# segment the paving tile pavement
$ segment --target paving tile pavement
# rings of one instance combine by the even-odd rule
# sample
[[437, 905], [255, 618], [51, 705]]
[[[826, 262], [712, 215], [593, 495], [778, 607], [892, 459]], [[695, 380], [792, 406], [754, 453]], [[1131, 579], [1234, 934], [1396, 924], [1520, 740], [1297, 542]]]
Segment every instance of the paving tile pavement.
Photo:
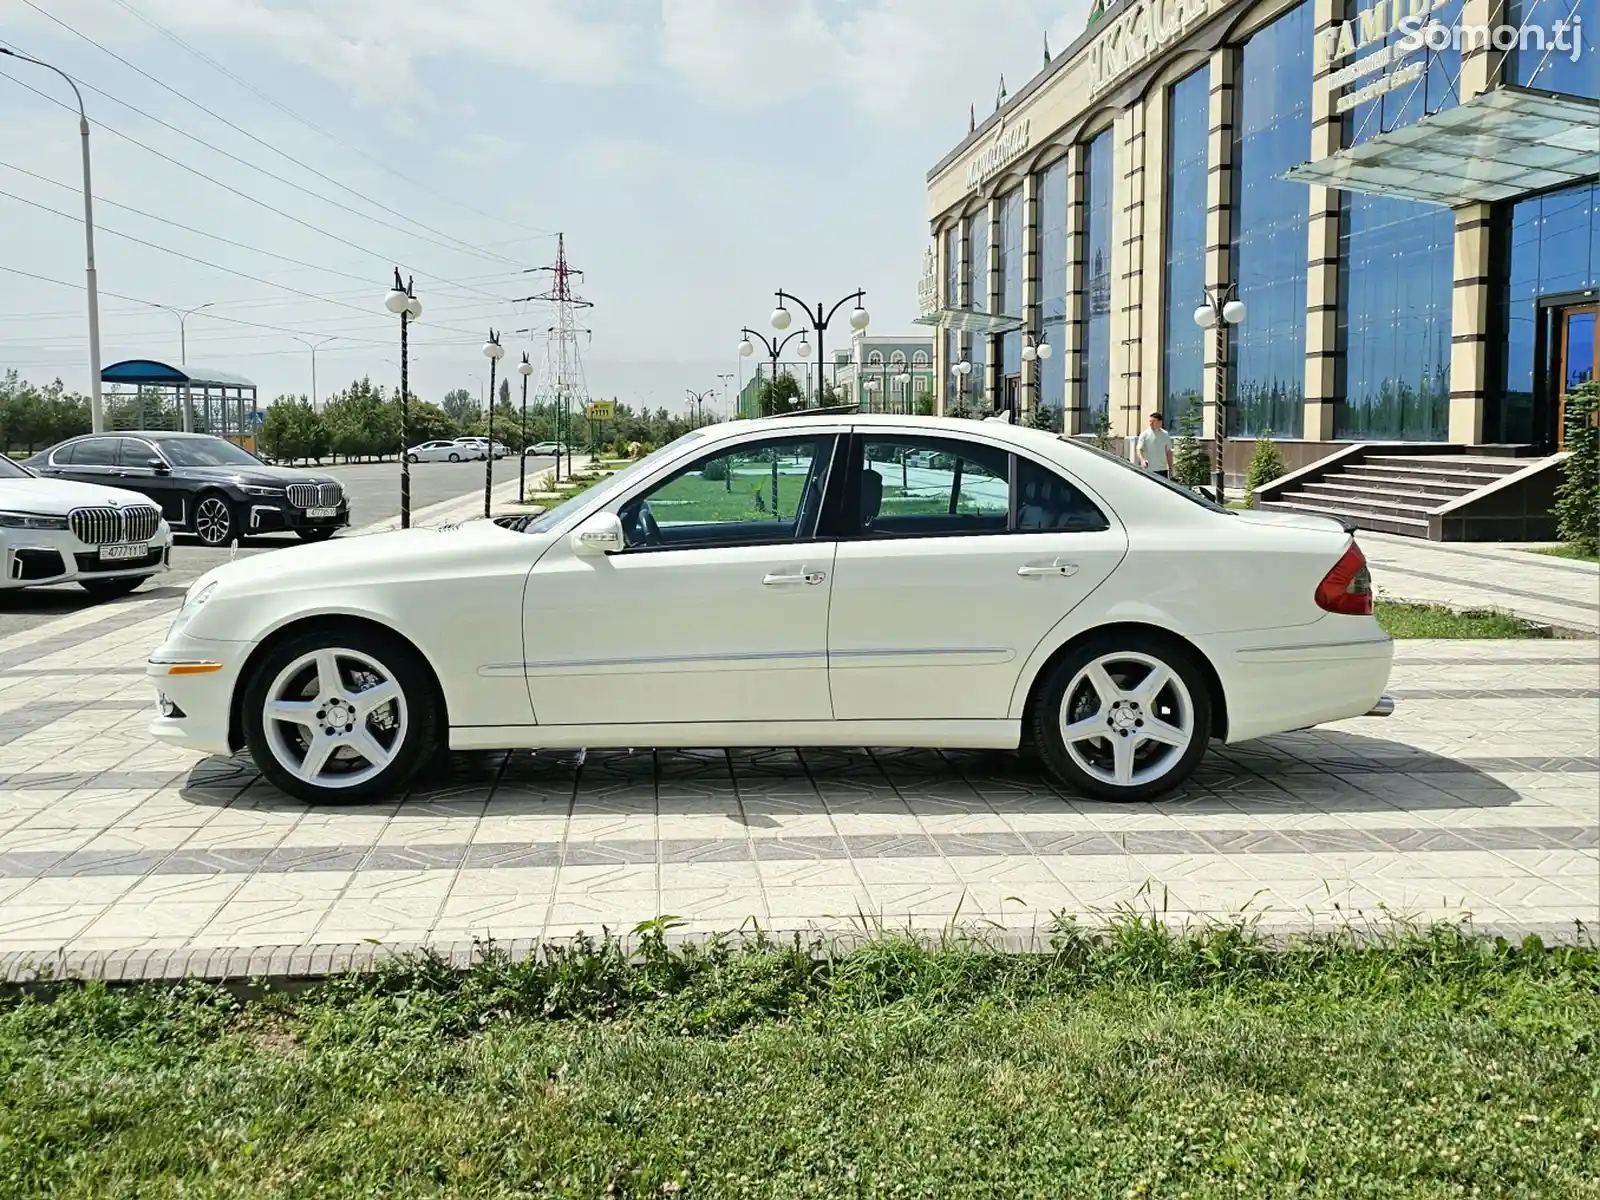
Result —
[[1180, 922], [1246, 917], [1278, 930], [1469, 918], [1483, 929], [1582, 938], [1600, 926], [1600, 645], [1592, 641], [1401, 642], [1392, 683], [1399, 713], [1214, 750], [1181, 793], [1154, 806], [1108, 806], [1063, 793], [1010, 755], [884, 749], [462, 754], [397, 800], [351, 809], [310, 809], [266, 786], [245, 758], [208, 758], [150, 742], [144, 731], [152, 703], [141, 665], [171, 615], [171, 598], [70, 617], [0, 641], [0, 978], [45, 970], [127, 977], [309, 973], [427, 944], [461, 960], [488, 939], [516, 949], [674, 914], [685, 937], [751, 927], [853, 936], [882, 926], [932, 931], [971, 923], [1008, 945], [1036, 944], [1059, 913], [1093, 921], [1124, 907]]

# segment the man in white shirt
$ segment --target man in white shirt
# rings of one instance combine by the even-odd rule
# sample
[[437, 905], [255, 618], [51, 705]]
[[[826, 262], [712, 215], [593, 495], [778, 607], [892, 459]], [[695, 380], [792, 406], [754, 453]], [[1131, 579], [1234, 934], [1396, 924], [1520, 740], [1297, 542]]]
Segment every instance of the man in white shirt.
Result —
[[1173, 462], [1172, 437], [1164, 430], [1162, 413], [1156, 412], [1149, 415], [1148, 428], [1138, 436], [1135, 452], [1140, 466], [1163, 478], [1170, 478]]

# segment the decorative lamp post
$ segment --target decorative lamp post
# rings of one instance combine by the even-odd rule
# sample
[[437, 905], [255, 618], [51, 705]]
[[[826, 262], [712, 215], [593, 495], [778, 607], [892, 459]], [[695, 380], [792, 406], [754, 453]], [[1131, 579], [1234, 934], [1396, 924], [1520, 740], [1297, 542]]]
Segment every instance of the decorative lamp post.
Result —
[[[870, 316], [863, 306], [864, 289], [843, 298], [827, 310], [821, 302], [814, 309], [780, 288], [776, 293], [778, 305], [771, 315], [771, 326], [781, 332], [787, 329], [793, 318], [783, 304], [787, 300], [799, 306], [818, 336], [817, 349], [818, 373], [817, 386], [818, 405], [821, 405], [822, 366], [826, 361], [824, 350], [824, 336], [830, 321], [847, 302], [854, 301], [855, 305], [848, 317], [850, 328], [856, 332], [863, 332], [869, 325]], [[810, 349], [806, 348], [800, 353], [808, 354]]]
[[901, 385], [902, 393], [902, 410], [905, 415], [911, 415], [911, 385], [913, 377], [909, 369], [904, 369], [895, 376], [895, 381]]
[[[1053, 353], [1053, 347], [1040, 335], [1029, 334], [1021, 353], [1022, 361], [1031, 363], [1036, 361], [1041, 363], [1049, 360]], [[1034, 384], [1036, 395], [1038, 380], [1035, 372]], [[1034, 405], [1037, 409], [1037, 398]]]
[[399, 453], [401, 473], [400, 518], [401, 528], [410, 528], [410, 480], [408, 448], [409, 387], [408, 380], [408, 327], [410, 322], [418, 318], [422, 310], [421, 302], [415, 297], [413, 282], [409, 277], [403, 285], [397, 267], [394, 271], [394, 286], [385, 298], [385, 307], [400, 318], [400, 404]]
[[522, 378], [521, 409], [521, 420], [519, 442], [519, 502], [526, 503], [525, 477], [527, 444], [527, 404], [529, 379], [534, 369], [529, 359], [528, 352], [524, 351], [517, 369]]
[[958, 385], [958, 408], [964, 416], [966, 409], [967, 380], [973, 370], [972, 363], [965, 358], [961, 358], [952, 368], [957, 377]]
[[499, 360], [505, 354], [497, 332], [491, 329], [486, 342], [482, 348], [482, 353], [490, 361], [490, 371], [488, 395], [487, 439], [488, 443], [485, 464], [484, 515], [486, 519], [491, 517], [494, 455], [494, 417], [496, 368]]
[[[752, 338], [757, 339], [769, 355], [771, 366], [769, 387], [775, 383], [781, 352], [793, 338], [805, 336], [806, 330], [796, 330], [780, 340], [772, 339], [761, 333], [746, 327], [741, 329], [742, 340], [738, 343], [738, 352], [741, 358], [753, 356], [755, 348]], [[805, 342], [807, 354], [809, 352], [809, 344]]]
[[862, 381], [861, 387], [866, 394], [867, 400], [865, 411], [869, 413], [873, 412], [876, 395], [880, 388], [880, 380], [873, 378], [868, 378]]
[[1193, 321], [1202, 330], [1215, 330], [1217, 335], [1215, 384], [1213, 400], [1214, 418], [1215, 491], [1218, 505], [1225, 503], [1224, 453], [1226, 432], [1228, 329], [1245, 322], [1246, 306], [1237, 296], [1235, 284], [1205, 288], [1205, 302], [1194, 310]]

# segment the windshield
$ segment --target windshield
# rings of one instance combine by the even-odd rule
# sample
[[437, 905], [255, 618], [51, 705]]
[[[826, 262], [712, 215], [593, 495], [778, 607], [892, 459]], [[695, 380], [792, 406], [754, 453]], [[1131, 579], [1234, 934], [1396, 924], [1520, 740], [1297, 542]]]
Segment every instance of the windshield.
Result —
[[160, 449], [172, 465], [183, 467], [258, 467], [264, 465], [259, 459], [234, 444], [219, 438], [206, 437], [163, 440], [159, 444]]
[[1090, 444], [1070, 439], [1061, 439], [1075, 449], [1092, 453], [1138, 475], [1143, 478], [1210, 511], [1232, 515], [1229, 510], [1197, 491], [1145, 470], [1123, 457]]
[[0, 479], [28, 479], [34, 477], [30, 471], [7, 456], [0, 454]]
[[545, 533], [558, 526], [580, 508], [609, 495], [627, 484], [631, 479], [683, 446], [704, 436], [702, 431], [692, 430], [674, 441], [656, 450], [589, 488], [520, 525], [520, 532], [535, 534]]

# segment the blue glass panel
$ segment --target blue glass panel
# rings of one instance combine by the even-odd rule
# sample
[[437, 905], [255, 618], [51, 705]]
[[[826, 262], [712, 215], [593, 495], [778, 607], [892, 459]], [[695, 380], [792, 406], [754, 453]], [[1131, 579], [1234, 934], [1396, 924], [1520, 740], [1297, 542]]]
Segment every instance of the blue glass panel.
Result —
[[1038, 226], [1039, 295], [1042, 337], [1054, 350], [1053, 358], [1038, 363], [1036, 405], [1046, 410], [1046, 424], [1057, 431], [1061, 430], [1065, 396], [1065, 358], [1063, 354], [1066, 305], [1067, 254], [1067, 168], [1065, 160], [1059, 160], [1039, 175], [1037, 182]]
[[1536, 297], [1600, 287], [1600, 217], [1597, 213], [1600, 185], [1589, 183], [1522, 200], [1510, 206], [1510, 267], [1503, 294], [1507, 339], [1499, 440], [1526, 444], [1542, 440], [1546, 431], [1534, 429], [1535, 337]]
[[1298, 438], [1303, 427], [1308, 197], [1305, 185], [1282, 180], [1283, 172], [1310, 159], [1312, 4], [1306, 1], [1251, 36], [1241, 49], [1232, 171], [1234, 212], [1232, 254], [1239, 295], [1248, 308], [1246, 324], [1229, 329], [1229, 434], [1251, 436], [1270, 430], [1278, 436]]
[[1085, 429], [1095, 429], [1103, 415], [1109, 417], [1109, 395], [1111, 376], [1111, 353], [1110, 334], [1113, 204], [1114, 187], [1112, 130], [1107, 129], [1088, 143], [1085, 155], [1085, 322], [1084, 331]]
[[1600, 0], [1510, 0], [1507, 9], [1507, 24], [1523, 29], [1518, 43], [1510, 53], [1505, 77], [1520, 85], [1600, 99]]
[[1181, 431], [1184, 414], [1200, 403], [1203, 384], [1204, 333], [1192, 321], [1193, 310], [1204, 301], [1208, 154], [1209, 71], [1202, 68], [1172, 86], [1169, 93], [1169, 135], [1166, 155], [1168, 187], [1164, 289], [1165, 304], [1162, 319], [1163, 393], [1160, 403], [1169, 430]]
[[959, 307], [960, 256], [960, 244], [959, 227], [951, 226], [943, 235], [945, 261], [944, 268], [942, 305], [949, 308]]
[[989, 224], [986, 209], [966, 217], [964, 222], [967, 242], [966, 280], [968, 291], [968, 305], [973, 312], [988, 312], [989, 282], [988, 278]]
[[[1457, 37], [1436, 41], [1442, 48], [1433, 50], [1427, 42], [1410, 39], [1417, 47], [1384, 69], [1390, 74], [1415, 65], [1424, 67], [1421, 76], [1353, 109], [1347, 115], [1345, 145], [1357, 145], [1377, 135], [1413, 123], [1424, 116], [1459, 104], [1459, 82], [1461, 71], [1461, 53]], [[1381, 46], [1394, 46], [1410, 37], [1408, 28], [1396, 28], [1381, 43], [1373, 42], [1358, 53], [1340, 61], [1339, 66], [1348, 66], [1378, 52]], [[1464, 0], [1450, 0], [1431, 14], [1431, 19], [1449, 32], [1458, 28]], [[1376, 71], [1352, 81], [1347, 90], [1354, 91], [1382, 78]]]

